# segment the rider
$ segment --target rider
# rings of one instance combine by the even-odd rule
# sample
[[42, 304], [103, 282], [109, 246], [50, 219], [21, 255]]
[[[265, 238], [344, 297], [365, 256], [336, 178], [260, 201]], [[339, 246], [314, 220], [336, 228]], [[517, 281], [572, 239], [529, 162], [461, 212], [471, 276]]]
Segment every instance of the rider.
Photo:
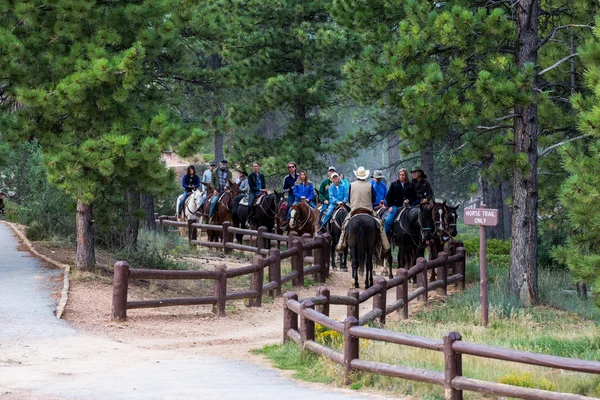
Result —
[[373, 180], [372, 178], [371, 184], [375, 191], [376, 196], [375, 201], [373, 204], [373, 208], [382, 207], [386, 206], [386, 197], [388, 190], [386, 184], [382, 181], [384, 177], [382, 170], [375, 170], [373, 176]]
[[[209, 169], [205, 170], [201, 181], [203, 183], [210, 184], [212, 175], [213, 172], [216, 167], [216, 163], [214, 160], [209, 163]], [[203, 193], [200, 202], [200, 209], [202, 209], [202, 207], [207, 196], [208, 192], [205, 187], [206, 186], [202, 185], [201, 189]]]
[[290, 213], [291, 209], [291, 205], [294, 204], [295, 197], [294, 196], [294, 186], [297, 180], [298, 180], [297, 167], [296, 163], [292, 162], [288, 162], [287, 166], [288, 170], [288, 175], [284, 179], [283, 188], [283, 192], [287, 194], [287, 209], [286, 220], [289, 220]]
[[332, 174], [336, 172], [336, 167], [330, 166], [328, 170], [328, 177], [322, 181], [319, 190], [319, 200], [323, 205], [320, 212], [319, 217], [320, 222], [324, 213], [329, 203], [329, 187], [331, 186], [332, 182], [331, 178]]
[[236, 181], [239, 185], [240, 194], [244, 194], [244, 195], [248, 194], [249, 190], [248, 178], [248, 174], [244, 171], [240, 171], [240, 175]]
[[348, 202], [348, 190], [341, 182], [340, 178], [338, 174], [334, 172], [331, 176], [333, 183], [329, 188], [329, 197], [330, 201], [324, 218], [317, 233], [322, 235], [324, 232], [324, 228], [329, 220], [330, 220], [334, 212], [338, 205], [342, 205]]
[[351, 210], [343, 224], [340, 238], [335, 251], [341, 252], [347, 245], [347, 226], [350, 219], [353, 216], [360, 210], [364, 210], [369, 211], [371, 215], [375, 218], [379, 227], [382, 250], [382, 260], [390, 249], [389, 242], [383, 228], [383, 224], [373, 209], [373, 205], [375, 202], [375, 190], [371, 184], [365, 180], [369, 177], [370, 171], [365, 169], [361, 165], [354, 173], [358, 180], [350, 185], [349, 194], [349, 201]]
[[408, 172], [404, 167], [398, 171], [398, 180], [391, 184], [386, 199], [387, 203], [389, 206], [388, 215], [385, 221], [385, 230], [386, 234], [390, 233], [394, 221], [400, 207], [405, 206], [411, 207], [409, 206], [417, 197], [414, 187], [410, 182], [408, 176]]
[[415, 201], [413, 201], [412, 205], [418, 205], [424, 200], [429, 203], [433, 198], [433, 190], [430, 184], [427, 180], [427, 176], [423, 170], [420, 166], [416, 166], [410, 171], [412, 176], [412, 183], [415, 189], [417, 197]]
[[232, 173], [228, 169], [228, 164], [226, 159], [222, 159], [220, 162], [220, 167], [214, 171], [213, 170], [210, 186], [214, 189], [213, 194], [211, 201], [209, 213], [209, 218], [211, 218], [214, 212], [215, 207], [221, 194], [228, 190], [231, 183], [232, 177]]
[[346, 179], [343, 172], [339, 172], [340, 180], [340, 184], [344, 185], [348, 190], [349, 188], [349, 186], [350, 184], [347, 178]]
[[182, 215], [183, 206], [188, 196], [195, 190], [200, 186], [200, 181], [199, 177], [195, 174], [195, 168], [193, 165], [189, 165], [186, 171], [186, 173], [182, 178], [181, 184], [184, 189], [184, 193], [178, 205], [178, 213]]
[[253, 164], [253, 173], [250, 174], [248, 178], [249, 193], [248, 198], [248, 209], [246, 225], [247, 228], [250, 228], [254, 217], [253, 212], [253, 207], [256, 196], [262, 194], [260, 193], [266, 194], [267, 190], [266, 187], [264, 174], [259, 172], [260, 167], [259, 163], [255, 161]]
[[302, 170], [299, 175], [299, 177], [294, 186], [293, 193], [295, 199], [293, 205], [297, 204], [303, 200], [307, 200], [311, 207], [315, 208], [314, 197], [314, 187], [312, 183], [309, 179], [306, 171]]

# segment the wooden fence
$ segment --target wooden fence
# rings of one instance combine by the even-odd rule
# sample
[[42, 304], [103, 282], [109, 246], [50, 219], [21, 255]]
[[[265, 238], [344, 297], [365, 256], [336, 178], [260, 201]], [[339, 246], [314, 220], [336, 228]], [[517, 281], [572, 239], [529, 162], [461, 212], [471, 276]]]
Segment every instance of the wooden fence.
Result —
[[[282, 251], [277, 248], [264, 249], [259, 240], [257, 247], [245, 246], [247, 251], [258, 253], [253, 259], [251, 265], [229, 269], [224, 265], [216, 266], [213, 271], [174, 271], [139, 269], [131, 269], [128, 263], [124, 261], [117, 262], [114, 267], [112, 313], [112, 320], [123, 321], [127, 319], [127, 309], [188, 305], [213, 305], [213, 312], [220, 316], [225, 316], [226, 301], [230, 300], [249, 299], [248, 306], [261, 307], [263, 293], [268, 292], [272, 296], [281, 295], [282, 285], [290, 281], [295, 286], [303, 286], [305, 275], [313, 274], [323, 283], [329, 275], [329, 251], [331, 244], [331, 235], [325, 234], [312, 238], [308, 235], [292, 237], [288, 250]], [[213, 296], [135, 301], [127, 301], [129, 279], [174, 279], [213, 280]], [[228, 279], [251, 274], [250, 289], [245, 291], [227, 292]], [[290, 258], [292, 271], [282, 277], [281, 260]], [[257, 232], [263, 232], [262, 238], [266, 240], [274, 236], [259, 228]], [[231, 242], [225, 242], [229, 245], [222, 248], [239, 248], [234, 246], [241, 246]], [[268, 282], [264, 283], [264, 269], [268, 268]], [[311, 264], [305, 267], [305, 263]], [[208, 242], [214, 244], [224, 244]]]
[[[589, 361], [552, 356], [464, 342], [458, 332], [449, 332], [440, 340], [362, 326], [374, 320], [384, 323], [387, 314], [401, 310], [404, 318], [408, 318], [408, 304], [420, 295], [427, 301], [427, 292], [436, 289], [446, 290], [448, 284], [461, 282], [464, 286], [465, 250], [461, 246], [455, 255], [440, 254], [439, 258], [428, 262], [419, 257], [416, 265], [409, 270], [401, 269], [395, 278], [388, 280], [379, 277], [373, 287], [359, 294], [358, 290], [350, 290], [347, 296], [333, 296], [326, 287], [318, 288], [316, 297], [299, 300], [297, 294], [288, 291], [284, 296], [283, 337], [284, 341], [292, 340], [306, 349], [324, 356], [345, 367], [346, 384], [350, 384], [349, 375], [352, 370], [361, 371], [434, 384], [444, 387], [446, 400], [462, 400], [464, 390], [496, 395], [527, 399], [567, 400], [572, 399], [591, 399], [585, 396], [546, 391], [472, 379], [462, 376], [462, 356], [467, 355], [587, 373], [600, 374], [600, 362]], [[359, 338], [409, 346], [444, 353], [444, 371], [442, 372], [362, 360], [360, 356]], [[315, 341], [315, 322], [344, 335], [344, 352], [332, 349]], [[347, 305], [347, 317], [344, 322], [335, 321], [328, 316], [331, 304]], [[363, 316], [359, 315], [359, 306], [373, 296], [373, 309]], [[412, 276], [420, 276], [419, 288], [408, 294], [407, 283]], [[427, 271], [437, 267], [439, 280], [429, 283], [425, 280]], [[390, 305], [386, 304], [386, 291], [396, 287], [396, 301]], [[447, 275], [452, 269], [452, 276]]]

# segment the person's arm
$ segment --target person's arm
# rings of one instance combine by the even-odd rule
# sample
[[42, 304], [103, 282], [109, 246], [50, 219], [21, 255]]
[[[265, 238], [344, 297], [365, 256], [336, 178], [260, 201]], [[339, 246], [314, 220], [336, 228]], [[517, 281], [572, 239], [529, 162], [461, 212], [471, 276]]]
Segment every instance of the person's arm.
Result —
[[183, 175], [181, 185], [186, 189], [188, 189], [188, 185], [186, 183], [186, 179], [187, 175]]
[[295, 198], [296, 199], [300, 200], [301, 196], [300, 191], [300, 185], [294, 185], [293, 190], [293, 194]]
[[426, 197], [428, 201], [431, 201], [433, 198], [433, 190], [430, 183], [427, 180], [427, 186], [426, 184], [427, 190], [427, 195]]
[[193, 185], [195, 189], [199, 189], [198, 188], [200, 185], [200, 177], [196, 175], [194, 175], [192, 182]]
[[319, 189], [319, 201], [322, 202], [328, 200], [328, 194], [326, 188], [325, 190], [326, 185], [326, 181], [323, 181], [320, 186]]
[[383, 185], [384, 193], [383, 200], [385, 205], [387, 206], [389, 204], [386, 199], [387, 198], [388, 190], [387, 186], [384, 183]]
[[262, 190], [266, 192], [267, 188], [266, 190], [266, 183], [265, 179], [264, 174], [261, 173], [260, 175], [261, 185]]
[[379, 204], [377, 203], [376, 202], [376, 192], [374, 186], [371, 186], [371, 195], [372, 203], [375, 205]]
[[219, 191], [218, 176], [218, 171], [215, 169], [212, 174], [211, 177], [211, 181], [210, 185], [213, 190], [215, 191]]
[[349, 199], [349, 188], [348, 186], [344, 186], [343, 192], [343, 196], [341, 201], [345, 203], [348, 203]]
[[393, 195], [392, 197], [393, 182], [390, 186], [389, 190], [387, 191], [386, 200], [386, 204], [387, 206], [391, 206], [395, 205], [394, 202]]
[[336, 204], [340, 201], [336, 198], [335, 194], [335, 190], [334, 189], [335, 185], [331, 185], [329, 188], [328, 192], [330, 204], [331, 204], [338, 205]]
[[310, 202], [311, 201], [314, 199], [314, 187], [312, 183], [310, 183], [309, 186], [309, 191], [308, 196], [306, 196], [308, 201]]

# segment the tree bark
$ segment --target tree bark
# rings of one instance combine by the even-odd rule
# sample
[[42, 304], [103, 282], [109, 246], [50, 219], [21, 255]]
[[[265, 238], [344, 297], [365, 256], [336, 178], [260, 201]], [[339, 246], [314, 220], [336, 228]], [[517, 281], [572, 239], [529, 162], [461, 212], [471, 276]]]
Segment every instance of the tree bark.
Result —
[[140, 207], [145, 211], [146, 215], [142, 222], [142, 226], [146, 229], [153, 231], [156, 231], [156, 225], [154, 213], [155, 213], [154, 208], [154, 199], [152, 194], [140, 194]]
[[221, 132], [215, 132], [214, 137], [214, 150], [215, 160], [218, 162], [222, 159], [224, 158], [223, 148], [224, 138], [224, 134]]
[[511, 236], [512, 226], [512, 218], [511, 205], [506, 203], [508, 199], [512, 199], [513, 193], [513, 187], [512, 180], [507, 180], [502, 183], [502, 196], [503, 202], [502, 206], [503, 224], [503, 238], [506, 240], [510, 240]]
[[140, 196], [138, 191], [127, 190], [125, 194], [125, 221], [124, 244], [126, 247], [136, 246], [139, 230], [139, 219], [134, 213], [140, 208]]
[[485, 229], [487, 239], [499, 239], [504, 240], [503, 202], [502, 193], [502, 187], [501, 183], [494, 182], [482, 174], [480, 178], [480, 185], [483, 203], [487, 208], [498, 209], [498, 224], [495, 226], [490, 226]]
[[81, 199], [77, 199], [76, 226], [77, 234], [76, 265], [79, 270], [86, 271], [90, 271], [94, 270], [96, 265], [94, 244], [93, 221], [93, 214], [92, 205], [89, 205], [82, 202]]
[[399, 147], [400, 139], [397, 133], [394, 132], [387, 135], [387, 145], [388, 171], [389, 183], [393, 182], [397, 180], [397, 175], [398, 167], [394, 165], [400, 160], [399, 151]]
[[421, 166], [427, 176], [427, 179], [431, 185], [435, 194], [434, 162], [433, 145], [433, 141], [429, 140], [421, 150], [421, 161], [422, 165]]
[[[537, 211], [538, 189], [537, 173], [538, 153], [538, 135], [537, 104], [525, 105], [515, 104], [514, 112], [517, 116], [514, 120], [515, 143], [513, 147], [515, 154], [525, 155], [529, 165], [526, 169], [516, 168], [513, 179], [513, 201], [511, 257], [509, 276], [509, 291], [518, 297], [524, 306], [530, 306], [538, 302], [537, 269], [537, 236], [538, 230]], [[527, 63], [537, 64], [538, 29], [538, 21], [539, 7], [538, 0], [520, 0], [516, 7], [517, 29], [517, 40], [516, 59], [518, 68], [522, 70]], [[536, 81], [534, 77], [529, 90], [533, 93]]]

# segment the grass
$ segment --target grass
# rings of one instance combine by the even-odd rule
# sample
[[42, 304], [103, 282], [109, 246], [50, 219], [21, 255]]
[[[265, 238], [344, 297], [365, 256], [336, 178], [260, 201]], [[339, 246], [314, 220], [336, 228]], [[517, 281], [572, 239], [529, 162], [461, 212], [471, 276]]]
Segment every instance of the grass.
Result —
[[[529, 309], [521, 308], [516, 299], [507, 293], [508, 269], [489, 265], [489, 324], [487, 329], [480, 326], [481, 312], [479, 305], [479, 285], [470, 285], [465, 291], [440, 301], [435, 301], [425, 310], [406, 321], [388, 322], [387, 329], [441, 340], [446, 332], [455, 331], [460, 333], [464, 341], [566, 357], [600, 361], [600, 311], [588, 300], [583, 300], [564, 291], [573, 287], [566, 272], [540, 271], [539, 282], [542, 305]], [[494, 382], [504, 381], [526, 386], [554, 388], [558, 391], [600, 397], [600, 376], [524, 365], [476, 357], [464, 356], [463, 361], [463, 374], [468, 377]], [[362, 359], [444, 372], [443, 353], [380, 342], [361, 340], [360, 355]], [[443, 398], [443, 388], [432, 385], [371, 374], [355, 373], [350, 388], [356, 390], [366, 387], [432, 399]], [[344, 386], [342, 367], [324, 358], [315, 366], [313, 358], [292, 359], [298, 355], [289, 347], [298, 348], [294, 343], [281, 346], [273, 346], [263, 353], [273, 359], [276, 353], [278, 358], [276, 366], [284, 364], [288, 368], [322, 368], [326, 378], [338, 386]], [[343, 338], [339, 334], [318, 328], [316, 340], [338, 350], [343, 350]], [[477, 282], [479, 278], [479, 266], [475, 259], [467, 263], [468, 282]], [[482, 398], [479, 394], [465, 392], [465, 398]]]

